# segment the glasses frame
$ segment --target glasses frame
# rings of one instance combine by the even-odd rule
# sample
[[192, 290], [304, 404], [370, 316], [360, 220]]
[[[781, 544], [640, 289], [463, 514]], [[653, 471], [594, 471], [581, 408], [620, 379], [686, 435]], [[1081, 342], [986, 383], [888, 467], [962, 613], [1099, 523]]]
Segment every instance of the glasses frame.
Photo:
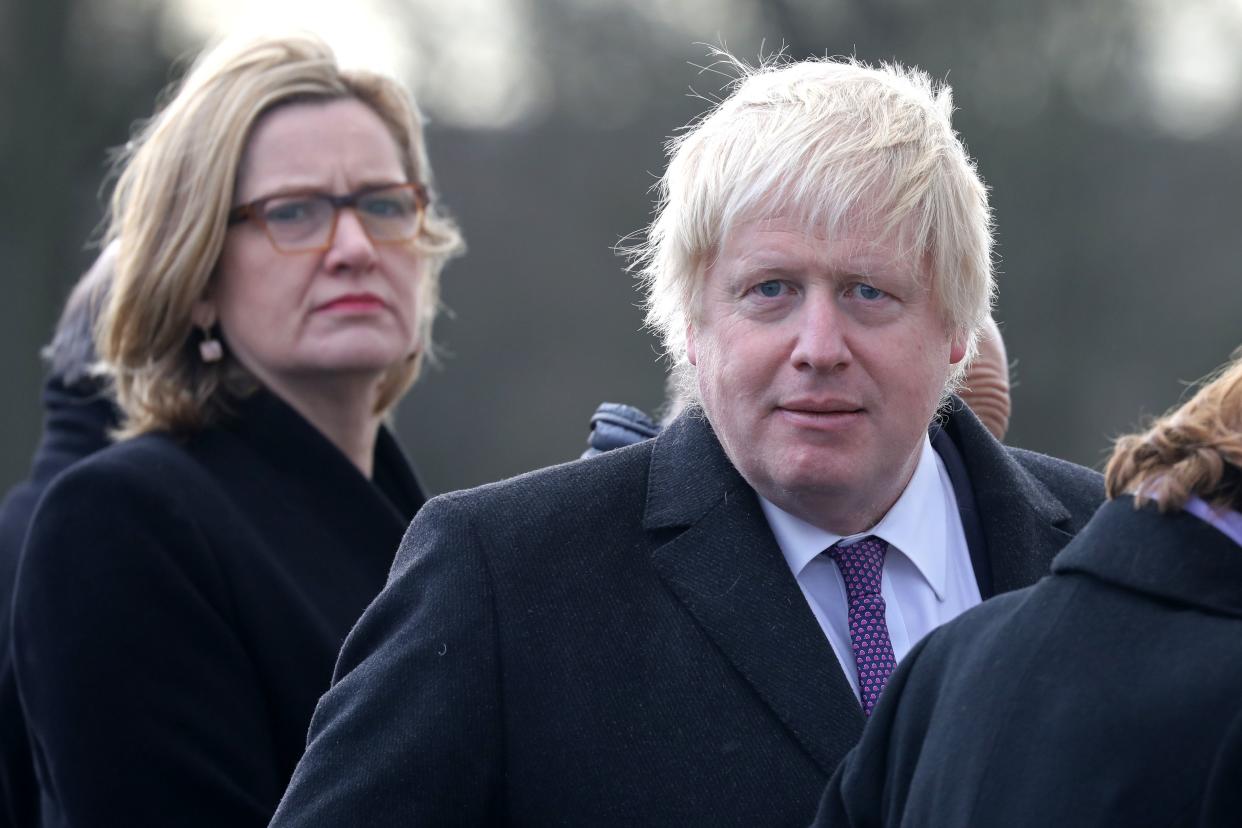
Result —
[[[377, 192], [398, 189], [410, 190], [414, 194], [417, 211], [417, 218], [413, 232], [407, 237], [395, 239], [377, 239], [372, 236], [365, 220], [359, 217], [358, 223], [372, 244], [381, 245], [408, 242], [418, 237], [422, 230], [430, 198], [425, 186], [416, 182], [370, 186], [345, 195], [338, 195], [312, 190], [298, 190], [273, 194], [232, 207], [227, 214], [227, 228], [250, 221], [262, 228], [270, 243], [277, 252], [290, 255], [313, 252], [324, 252], [332, 247], [341, 210], [347, 208], [356, 210], [359, 200]], [[321, 245], [291, 249], [281, 246], [272, 233], [264, 216], [266, 203], [280, 199], [295, 198], [300, 196], [319, 198], [328, 202], [332, 207], [332, 217], [326, 241]]]

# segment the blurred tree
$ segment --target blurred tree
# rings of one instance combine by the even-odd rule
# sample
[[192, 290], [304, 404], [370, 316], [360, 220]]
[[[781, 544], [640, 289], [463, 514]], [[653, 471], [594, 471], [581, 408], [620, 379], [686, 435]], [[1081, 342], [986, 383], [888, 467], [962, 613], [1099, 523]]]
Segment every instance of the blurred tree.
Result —
[[[956, 122], [994, 192], [1000, 276], [998, 311], [1016, 367], [1011, 441], [1092, 464], [1110, 436], [1174, 402], [1178, 378], [1192, 380], [1223, 360], [1238, 342], [1242, 240], [1233, 230], [1235, 194], [1241, 186], [1242, 6], [1217, 0], [1040, 0], [1033, 2], [890, 0], [469, 0], [368, 0], [400, 37], [376, 38], [409, 47], [412, 86], [431, 119], [429, 140], [443, 200], [463, 223], [471, 250], [445, 273], [444, 300], [454, 312], [437, 329], [450, 354], [443, 369], [428, 372], [398, 413], [398, 430], [435, 490], [471, 485], [578, 455], [594, 405], [605, 398], [655, 408], [663, 397], [663, 368], [641, 326], [640, 298], [612, 247], [651, 216], [650, 186], [664, 168], [663, 142], [703, 110], [727, 79], [707, 70], [707, 43], [722, 43], [746, 59], [784, 47], [793, 58], [824, 54], [915, 63], [955, 86]], [[150, 0], [51, 0], [0, 5], [0, 161], [8, 188], [1, 241], [15, 301], [0, 304], [10, 370], [0, 449], [0, 480], [23, 474], [36, 431], [37, 346], [45, 339], [67, 285], [90, 258], [81, 246], [100, 215], [95, 195], [103, 175], [103, 148], [124, 141], [130, 121], [147, 114], [170, 61], [202, 33], [172, 40], [178, 5]]]

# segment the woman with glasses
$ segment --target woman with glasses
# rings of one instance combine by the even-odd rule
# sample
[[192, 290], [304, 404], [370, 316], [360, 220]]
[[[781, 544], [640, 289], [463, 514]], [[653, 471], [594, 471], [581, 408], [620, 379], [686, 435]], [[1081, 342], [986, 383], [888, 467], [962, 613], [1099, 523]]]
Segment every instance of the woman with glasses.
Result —
[[49, 488], [32, 523], [17, 584], [13, 638], [17, 676], [41, 786], [44, 824], [266, 826], [301, 752], [315, 702], [329, 683], [337, 650], [357, 617], [384, 583], [393, 553], [425, 496], [384, 421], [428, 355], [441, 266], [462, 247], [457, 228], [436, 208], [418, 113], [406, 90], [390, 78], [339, 69], [329, 48], [310, 37], [222, 45], [206, 53], [127, 148], [112, 201], [108, 237], [119, 241], [115, 280], [95, 336], [123, 418], [114, 445], [73, 467]]

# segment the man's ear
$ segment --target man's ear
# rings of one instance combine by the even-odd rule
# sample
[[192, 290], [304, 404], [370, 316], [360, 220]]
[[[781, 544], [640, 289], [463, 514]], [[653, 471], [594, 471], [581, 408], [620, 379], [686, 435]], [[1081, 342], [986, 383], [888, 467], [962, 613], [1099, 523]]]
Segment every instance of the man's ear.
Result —
[[964, 358], [967, 348], [966, 343], [968, 338], [963, 334], [954, 334], [951, 344], [950, 358], [949, 359], [950, 364], [957, 364]]
[[693, 324], [688, 324], [686, 332], [687, 359], [691, 365], [697, 366], [697, 352], [695, 338], [695, 333]]

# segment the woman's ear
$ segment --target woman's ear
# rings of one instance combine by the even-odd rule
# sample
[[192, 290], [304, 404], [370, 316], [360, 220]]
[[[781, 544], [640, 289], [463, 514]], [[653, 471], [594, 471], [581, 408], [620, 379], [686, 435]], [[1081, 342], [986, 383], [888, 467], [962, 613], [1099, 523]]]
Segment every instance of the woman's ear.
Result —
[[216, 312], [214, 302], [209, 298], [204, 297], [196, 301], [192, 310], [191, 318], [194, 325], [198, 328], [205, 331], [209, 330], [216, 324]]

